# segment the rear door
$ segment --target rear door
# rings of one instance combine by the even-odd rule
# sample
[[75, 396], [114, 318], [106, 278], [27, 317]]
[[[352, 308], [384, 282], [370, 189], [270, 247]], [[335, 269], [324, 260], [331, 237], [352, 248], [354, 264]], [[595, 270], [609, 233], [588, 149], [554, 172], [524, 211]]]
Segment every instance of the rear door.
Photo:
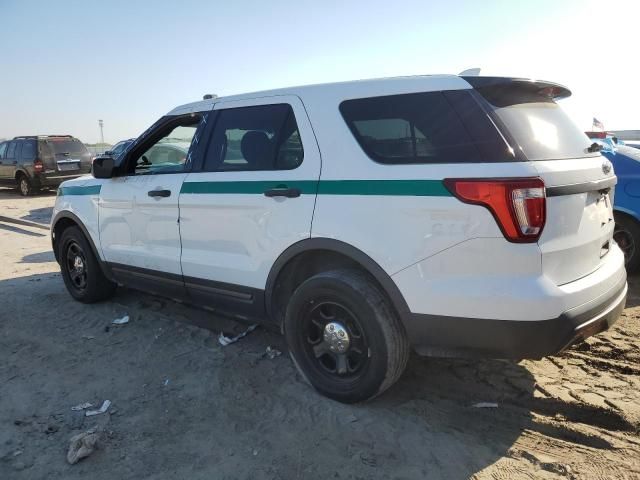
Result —
[[602, 156], [592, 142], [563, 111], [553, 98], [567, 97], [571, 93], [563, 87], [537, 83], [502, 80], [492, 84], [488, 79], [467, 79], [482, 96], [502, 130], [523, 157], [532, 164], [545, 183], [547, 199], [546, 224], [539, 240], [542, 257], [543, 273], [559, 285], [579, 279], [595, 271], [606, 259], [612, 244], [614, 225], [612, 208], [614, 187], [616, 179], [610, 162]]
[[0, 145], [0, 181], [6, 181], [8, 178], [7, 169], [7, 165], [5, 165], [5, 159], [9, 142], [2, 142]]
[[182, 243], [182, 269], [189, 294], [199, 302], [221, 308], [230, 307], [235, 311], [259, 314], [262, 306], [261, 297], [270, 268], [279, 255], [294, 242], [310, 237], [311, 223], [320, 171], [320, 154], [307, 115], [299, 98], [294, 96], [276, 96], [250, 100], [218, 102], [214, 108], [215, 123], [201, 168], [187, 176], [180, 195], [180, 227]]

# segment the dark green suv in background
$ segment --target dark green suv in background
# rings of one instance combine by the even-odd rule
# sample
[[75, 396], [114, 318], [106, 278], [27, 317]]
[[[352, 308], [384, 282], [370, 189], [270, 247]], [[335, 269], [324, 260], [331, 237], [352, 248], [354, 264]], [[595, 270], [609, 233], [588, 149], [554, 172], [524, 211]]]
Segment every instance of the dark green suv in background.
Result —
[[90, 173], [91, 169], [91, 154], [81, 141], [69, 135], [44, 135], [40, 136], [22, 136], [0, 143], [0, 185], [15, 185], [23, 196], [31, 195], [41, 189], [48, 188], [54, 188], [66, 180]]

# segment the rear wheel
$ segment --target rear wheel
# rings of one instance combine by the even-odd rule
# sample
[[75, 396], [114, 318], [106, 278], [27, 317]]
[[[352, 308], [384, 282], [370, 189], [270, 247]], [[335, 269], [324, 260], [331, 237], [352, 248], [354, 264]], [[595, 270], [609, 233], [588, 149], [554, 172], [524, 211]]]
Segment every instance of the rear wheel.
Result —
[[304, 282], [294, 291], [286, 311], [284, 329], [291, 356], [305, 379], [321, 393], [340, 402], [351, 403], [367, 400], [381, 393], [394, 383], [404, 371], [409, 355], [409, 346], [404, 329], [386, 298], [369, 278], [356, 270], [336, 270], [317, 274]]
[[32, 183], [27, 176], [23, 174], [19, 174], [16, 180], [19, 193], [23, 196], [28, 196], [33, 195], [36, 191]]
[[85, 303], [91, 303], [109, 298], [114, 294], [117, 285], [106, 278], [87, 240], [81, 230], [77, 227], [69, 227], [63, 231], [59, 243], [58, 257], [60, 261], [62, 277], [69, 292], [76, 300]]
[[626, 267], [629, 272], [637, 272], [640, 268], [640, 225], [634, 220], [626, 216], [620, 215], [615, 215], [615, 222], [614, 239], [624, 253]]

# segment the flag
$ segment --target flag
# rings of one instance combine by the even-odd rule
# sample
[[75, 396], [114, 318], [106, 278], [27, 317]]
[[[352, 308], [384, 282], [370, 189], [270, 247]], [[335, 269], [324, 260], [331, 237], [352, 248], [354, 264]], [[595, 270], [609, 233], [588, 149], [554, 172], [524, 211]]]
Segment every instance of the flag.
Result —
[[593, 128], [598, 128], [602, 130], [604, 130], [604, 126], [603, 125], [597, 118], [593, 117]]

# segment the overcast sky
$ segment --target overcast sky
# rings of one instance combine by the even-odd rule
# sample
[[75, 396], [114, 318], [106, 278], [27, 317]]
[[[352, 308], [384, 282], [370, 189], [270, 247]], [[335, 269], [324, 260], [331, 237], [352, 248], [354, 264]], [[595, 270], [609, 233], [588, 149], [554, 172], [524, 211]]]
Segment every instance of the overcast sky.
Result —
[[640, 129], [640, 59], [638, 55], [640, 22], [640, 1], [634, 0], [438, 1], [419, 0], [315, 1], [143, 1], [0, 0], [0, 138], [34, 134], [71, 134], [90, 144], [99, 140], [98, 119], [103, 119], [105, 140], [111, 143], [137, 135], [174, 106], [201, 98], [204, 93], [223, 95], [295, 85], [388, 76], [458, 72], [471, 67], [482, 67], [482, 74], [516, 76], [556, 81], [567, 85], [574, 94], [562, 104], [583, 130], [590, 128], [594, 115], [609, 129]]

